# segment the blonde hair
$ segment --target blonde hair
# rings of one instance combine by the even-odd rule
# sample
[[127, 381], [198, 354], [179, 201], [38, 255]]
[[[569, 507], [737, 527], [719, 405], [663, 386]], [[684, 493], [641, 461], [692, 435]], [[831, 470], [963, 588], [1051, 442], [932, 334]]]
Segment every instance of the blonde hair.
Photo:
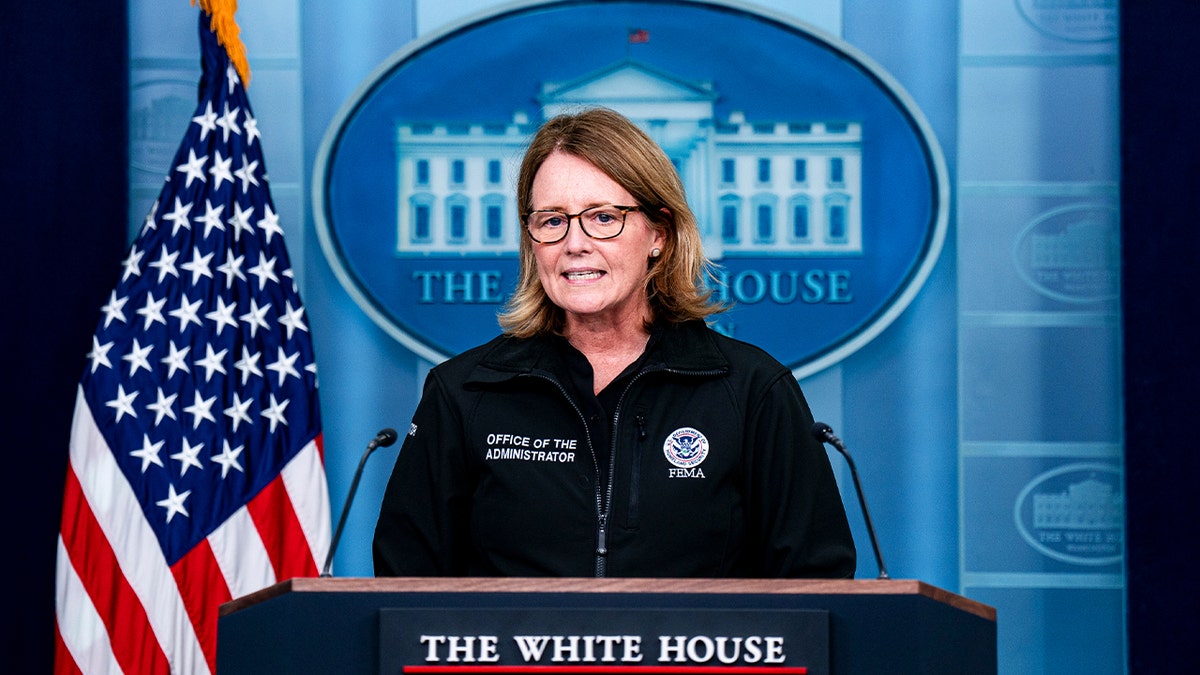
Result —
[[[588, 161], [631, 194], [651, 227], [665, 236], [661, 254], [648, 264], [646, 290], [652, 313], [649, 321], [680, 322], [705, 318], [727, 308], [713, 300], [703, 281], [711, 276], [712, 263], [704, 256], [700, 235], [676, 169], [659, 145], [624, 116], [606, 108], [594, 108], [575, 114], [565, 114], [550, 119], [537, 132], [523, 158], [517, 183], [517, 213], [525, 214], [532, 210], [532, 184], [545, 159], [557, 151]], [[536, 244], [523, 232], [523, 223], [519, 249], [520, 270], [516, 288], [498, 320], [505, 333], [519, 338], [563, 331], [564, 312], [551, 302], [539, 280], [533, 248]]]

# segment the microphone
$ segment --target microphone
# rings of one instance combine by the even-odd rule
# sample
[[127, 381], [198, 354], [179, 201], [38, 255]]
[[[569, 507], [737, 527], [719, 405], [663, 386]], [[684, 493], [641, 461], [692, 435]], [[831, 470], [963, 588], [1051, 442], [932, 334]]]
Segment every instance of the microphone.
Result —
[[875, 530], [868, 510], [864, 494], [855, 464], [841, 439], [835, 435], [831, 427], [820, 421], [814, 423], [811, 432], [812, 436], [821, 443], [827, 443], [833, 446], [846, 460], [850, 469], [856, 491], [879, 571], [878, 579], [889, 579], [877, 539]]
[[391, 428], [384, 428], [378, 432], [372, 440], [368, 443], [365, 451], [361, 458], [353, 478], [326, 560], [320, 577], [331, 577], [331, 566], [346, 520], [367, 460], [371, 453], [379, 447], [389, 447], [399, 438], [397, 432]]

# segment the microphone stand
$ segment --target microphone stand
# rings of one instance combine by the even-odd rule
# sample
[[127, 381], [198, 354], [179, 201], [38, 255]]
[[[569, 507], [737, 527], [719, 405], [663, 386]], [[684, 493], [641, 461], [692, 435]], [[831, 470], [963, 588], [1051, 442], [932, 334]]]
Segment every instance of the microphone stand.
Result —
[[850, 470], [872, 547], [879, 571], [878, 579], [890, 579], [885, 567], [874, 527], [869, 512], [854, 460], [846, 449], [843, 442], [834, 433], [831, 427], [821, 422], [816, 422], [812, 429], [812, 434], [818, 441], [832, 445], [846, 460]]
[[384, 428], [369, 442], [354, 474], [350, 488], [322, 571], [319, 577], [324, 578], [332, 577], [331, 568], [334, 556], [353, 500], [367, 460], [370, 455], [376, 448], [391, 446], [397, 438], [397, 432], [390, 428]]

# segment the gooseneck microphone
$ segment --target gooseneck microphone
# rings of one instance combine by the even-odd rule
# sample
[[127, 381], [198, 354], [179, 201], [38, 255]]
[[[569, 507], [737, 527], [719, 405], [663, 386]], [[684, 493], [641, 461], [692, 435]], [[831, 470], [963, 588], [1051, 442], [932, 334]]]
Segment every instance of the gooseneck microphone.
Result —
[[850, 469], [856, 491], [879, 571], [878, 579], [889, 579], [882, 557], [875, 530], [868, 510], [867, 505], [855, 464], [841, 439], [835, 435], [831, 427], [825, 423], [817, 421], [811, 429], [812, 436], [821, 443], [827, 443], [831, 445], [845, 458]]
[[398, 438], [397, 432], [391, 428], [384, 428], [378, 432], [372, 440], [368, 443], [365, 451], [360, 460], [352, 481], [323, 569], [320, 575], [322, 577], [331, 577], [331, 568], [333, 559], [353, 500], [367, 460], [371, 453], [378, 448], [391, 446]]

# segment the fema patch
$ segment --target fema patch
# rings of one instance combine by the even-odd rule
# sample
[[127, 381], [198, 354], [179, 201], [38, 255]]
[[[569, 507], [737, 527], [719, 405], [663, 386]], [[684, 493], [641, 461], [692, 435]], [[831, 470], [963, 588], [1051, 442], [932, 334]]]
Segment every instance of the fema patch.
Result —
[[664, 443], [663, 450], [668, 461], [676, 467], [683, 469], [696, 467], [706, 459], [709, 449], [708, 440], [703, 434], [694, 428], [685, 427], [676, 430], [669, 435]]

